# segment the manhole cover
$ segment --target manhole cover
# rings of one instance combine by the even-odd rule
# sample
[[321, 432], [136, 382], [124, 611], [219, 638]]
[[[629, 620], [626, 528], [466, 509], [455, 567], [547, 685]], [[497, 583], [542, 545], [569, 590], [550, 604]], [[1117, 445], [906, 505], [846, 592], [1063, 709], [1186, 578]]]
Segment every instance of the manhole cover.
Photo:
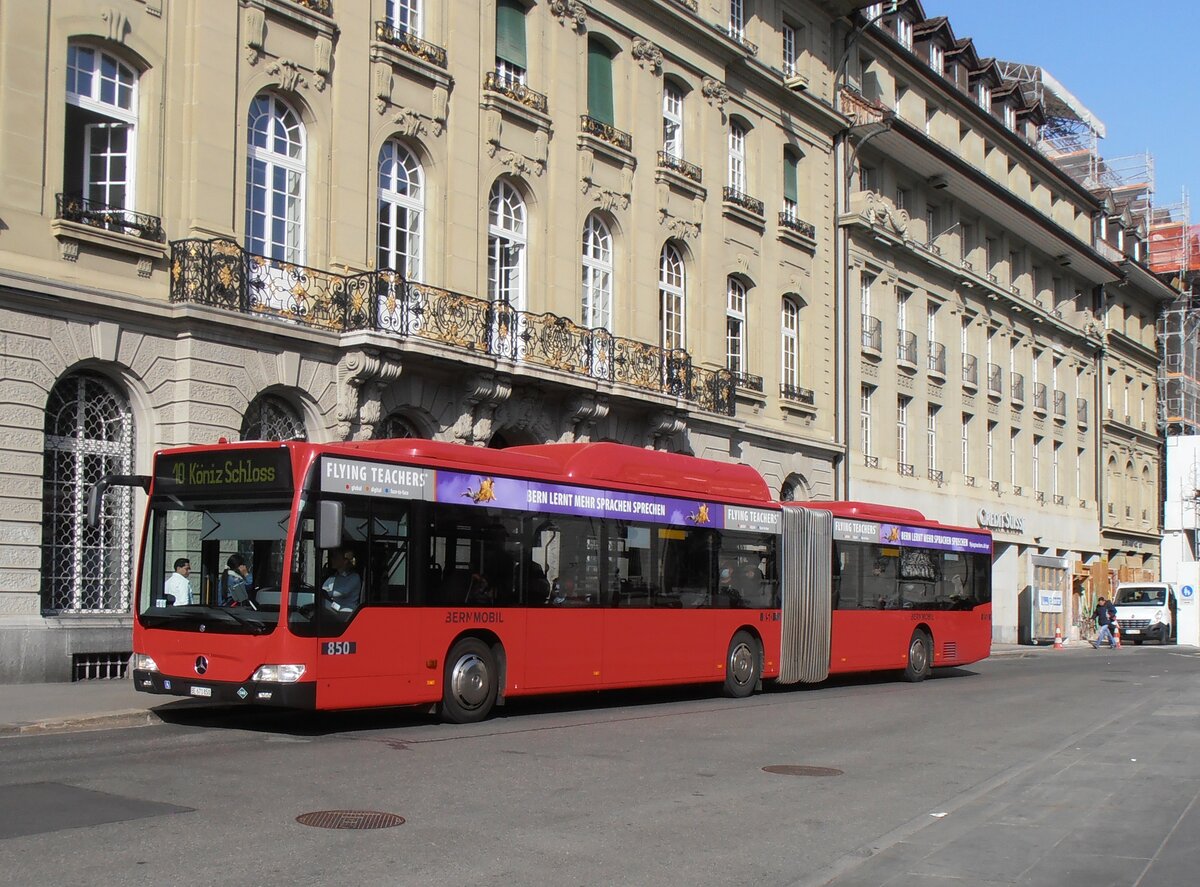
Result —
[[402, 816], [391, 813], [371, 811], [335, 810], [333, 811], [320, 811], [305, 813], [295, 818], [298, 823], [308, 826], [332, 829], [351, 829], [360, 830], [390, 828], [404, 824], [405, 820]]
[[819, 777], [843, 775], [843, 771], [833, 768], [798, 765], [770, 765], [762, 768], [764, 772], [781, 775]]

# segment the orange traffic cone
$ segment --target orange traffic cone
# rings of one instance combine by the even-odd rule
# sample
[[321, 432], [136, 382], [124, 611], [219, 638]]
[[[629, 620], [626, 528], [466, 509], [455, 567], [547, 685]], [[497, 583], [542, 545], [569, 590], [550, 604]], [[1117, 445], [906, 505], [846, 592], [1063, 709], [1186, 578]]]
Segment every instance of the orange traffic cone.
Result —
[[1063, 649], [1063, 639], [1061, 626], [1056, 626], [1054, 641], [1053, 645], [1055, 649]]
[[1121, 645], [1119, 625], [1114, 619], [1112, 626], [1112, 632], [1115, 648], [1119, 649]]

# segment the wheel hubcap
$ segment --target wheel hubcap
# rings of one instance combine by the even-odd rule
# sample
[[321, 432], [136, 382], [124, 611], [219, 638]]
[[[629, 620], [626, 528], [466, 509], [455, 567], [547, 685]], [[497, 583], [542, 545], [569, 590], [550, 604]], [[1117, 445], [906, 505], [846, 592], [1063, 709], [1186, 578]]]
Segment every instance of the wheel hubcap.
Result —
[[731, 652], [729, 664], [729, 672], [735, 682], [739, 685], [745, 685], [750, 679], [754, 670], [754, 652], [744, 643], [739, 645]]
[[910, 649], [910, 662], [914, 671], [918, 673], [923, 673], [926, 668], [928, 660], [925, 643], [919, 638], [914, 640]]
[[475, 708], [484, 703], [488, 695], [490, 681], [486, 663], [476, 655], [470, 654], [459, 659], [451, 672], [451, 688], [455, 697], [464, 707]]

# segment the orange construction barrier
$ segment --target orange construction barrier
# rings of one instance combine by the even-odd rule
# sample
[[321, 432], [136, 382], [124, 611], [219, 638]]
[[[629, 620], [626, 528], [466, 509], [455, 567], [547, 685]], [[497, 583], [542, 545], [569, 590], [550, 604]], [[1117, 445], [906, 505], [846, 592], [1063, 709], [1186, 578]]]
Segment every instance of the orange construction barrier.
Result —
[[1113, 619], [1112, 626], [1112, 633], [1115, 645], [1115, 648], [1119, 649], [1121, 645], [1119, 625], [1117, 621]]
[[1056, 626], [1054, 641], [1053, 645], [1055, 649], [1063, 649], [1063, 639], [1061, 626]]

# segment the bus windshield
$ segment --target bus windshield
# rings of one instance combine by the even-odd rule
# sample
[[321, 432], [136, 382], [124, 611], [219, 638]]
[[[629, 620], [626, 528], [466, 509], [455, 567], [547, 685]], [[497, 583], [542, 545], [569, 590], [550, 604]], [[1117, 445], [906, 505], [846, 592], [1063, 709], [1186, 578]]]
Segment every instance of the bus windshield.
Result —
[[288, 501], [265, 501], [243, 506], [225, 501], [184, 501], [173, 497], [150, 506], [148, 541], [140, 585], [139, 616], [143, 626], [228, 633], [263, 634], [273, 630], [279, 619], [284, 556], [291, 519]]

